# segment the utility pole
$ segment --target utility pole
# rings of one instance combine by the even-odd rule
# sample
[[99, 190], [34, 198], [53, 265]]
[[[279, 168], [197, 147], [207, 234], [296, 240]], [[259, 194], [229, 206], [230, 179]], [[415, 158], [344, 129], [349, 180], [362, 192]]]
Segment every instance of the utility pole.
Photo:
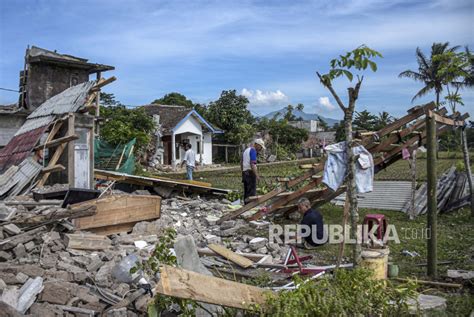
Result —
[[428, 187], [427, 196], [427, 227], [428, 231], [427, 248], [427, 275], [435, 279], [437, 276], [437, 190], [436, 192], [437, 183], [436, 160], [437, 150], [436, 121], [430, 110], [428, 111], [426, 116], [427, 138], [427, 189]]

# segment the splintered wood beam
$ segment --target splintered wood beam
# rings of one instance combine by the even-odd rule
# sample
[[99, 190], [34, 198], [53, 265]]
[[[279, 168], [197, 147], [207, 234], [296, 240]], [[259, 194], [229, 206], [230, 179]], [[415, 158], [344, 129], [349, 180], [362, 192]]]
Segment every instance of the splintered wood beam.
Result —
[[51, 166], [46, 167], [41, 170], [42, 173], [50, 173], [54, 172], [63, 171], [66, 169], [63, 165], [59, 164], [55, 164], [57, 165]]
[[253, 305], [264, 305], [266, 300], [266, 294], [272, 292], [257, 287], [228, 280], [184, 270], [170, 266], [164, 265], [160, 269], [160, 280], [155, 288], [155, 292], [160, 294], [185, 299], [190, 299], [206, 303], [241, 309], [249, 309]]
[[253, 266], [254, 262], [228, 249], [223, 246], [215, 244], [209, 244], [208, 247], [213, 251], [223, 257], [238, 265], [243, 268], [247, 268]]
[[373, 147], [369, 147], [369, 152], [374, 153], [382, 151], [396, 142], [399, 141], [399, 136], [403, 138], [404, 137], [419, 129], [424, 128], [425, 124], [425, 120], [419, 120], [409, 127], [405, 129], [404, 129], [398, 134], [392, 134], [381, 142]]
[[[221, 217], [217, 222], [217, 224], [221, 224], [224, 221], [230, 220], [235, 218], [249, 210], [256, 207], [265, 202], [273, 198], [286, 190], [282, 187], [278, 187], [254, 201], [250, 202], [242, 207]], [[285, 187], [289, 188], [294, 186], [300, 183], [309, 178], [316, 173], [322, 171], [317, 168], [316, 169], [312, 169], [304, 173], [298, 177], [287, 182]]]
[[256, 220], [275, 211], [280, 207], [287, 204], [292, 201], [299, 198], [307, 193], [307, 191], [316, 187], [321, 183], [322, 177], [313, 180], [308, 184], [297, 190], [285, 197], [282, 197], [277, 200], [264, 209], [259, 211], [250, 217], [250, 220]]
[[111, 77], [107, 79], [103, 78], [100, 79], [98, 83], [91, 88], [91, 91], [97, 91], [101, 88], [111, 83], [116, 80], [116, 77], [114, 76]]
[[69, 135], [50, 141], [44, 143], [35, 147], [34, 150], [40, 150], [44, 148], [49, 148], [58, 146], [60, 144], [72, 141], [80, 138], [79, 137], [77, 134], [73, 134], [75, 135]]
[[60, 129], [63, 126], [64, 122], [64, 118], [63, 120], [59, 120], [54, 122], [53, 125], [53, 127], [49, 133], [46, 140], [45, 139], [45, 143], [47, 143], [54, 139], [54, 138]]
[[[56, 165], [56, 164], [64, 151], [66, 147], [67, 143], [62, 143], [57, 147], [46, 168], [51, 168]], [[39, 187], [43, 187], [46, 182], [50, 174], [50, 172], [45, 172], [39, 181], [37, 185]]]
[[407, 115], [397, 120], [378, 131], [377, 132], [378, 137], [382, 137], [397, 129], [425, 114], [427, 110], [431, 110], [435, 108], [436, 104], [433, 102], [430, 103], [420, 107]]
[[455, 120], [450, 118], [444, 117], [440, 115], [435, 112], [431, 111], [429, 111], [428, 114], [430, 117], [434, 118], [435, 121], [439, 123], [441, 123], [445, 125], [456, 126], [463, 126], [464, 124], [464, 120]]

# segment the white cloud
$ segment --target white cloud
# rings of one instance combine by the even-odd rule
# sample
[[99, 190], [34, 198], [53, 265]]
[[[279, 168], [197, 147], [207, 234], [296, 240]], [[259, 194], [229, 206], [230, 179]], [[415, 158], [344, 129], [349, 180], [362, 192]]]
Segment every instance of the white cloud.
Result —
[[279, 90], [273, 91], [262, 91], [257, 89], [255, 91], [243, 88], [241, 94], [249, 99], [250, 104], [257, 107], [262, 106], [270, 106], [277, 105], [279, 106], [287, 103], [289, 99], [283, 92]]
[[318, 106], [325, 110], [330, 111], [332, 111], [336, 109], [336, 108], [331, 102], [329, 99], [329, 97], [320, 97]]

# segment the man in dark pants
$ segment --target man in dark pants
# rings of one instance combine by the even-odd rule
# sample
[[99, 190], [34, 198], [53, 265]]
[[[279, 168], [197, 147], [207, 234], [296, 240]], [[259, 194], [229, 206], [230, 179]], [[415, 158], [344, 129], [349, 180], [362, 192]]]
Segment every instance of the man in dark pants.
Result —
[[[324, 233], [324, 225], [323, 218], [321, 214], [318, 210], [312, 209], [310, 201], [306, 198], [301, 198], [298, 202], [298, 212], [304, 216], [301, 221], [301, 225], [305, 225], [308, 226], [311, 232], [310, 235], [304, 238], [303, 246], [308, 249], [310, 249], [325, 244], [321, 240], [323, 239]], [[317, 241], [313, 241], [313, 236]], [[316, 230], [316, 232], [313, 231]]]
[[244, 187], [244, 204], [248, 203], [248, 198], [256, 195], [256, 189], [257, 181], [259, 178], [257, 167], [257, 155], [260, 151], [265, 149], [265, 145], [263, 139], [255, 139], [253, 146], [249, 146], [243, 153], [241, 161], [242, 180]]

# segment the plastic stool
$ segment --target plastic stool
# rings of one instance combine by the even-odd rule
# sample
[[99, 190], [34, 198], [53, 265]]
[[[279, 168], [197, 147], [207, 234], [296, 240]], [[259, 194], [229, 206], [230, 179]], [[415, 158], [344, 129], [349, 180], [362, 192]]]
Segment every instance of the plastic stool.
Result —
[[367, 214], [364, 219], [364, 220], [363, 224], [368, 226], [368, 232], [369, 232], [374, 224], [378, 226], [376, 234], [377, 239], [382, 240], [383, 240], [385, 234], [387, 230], [388, 223], [383, 214]]

